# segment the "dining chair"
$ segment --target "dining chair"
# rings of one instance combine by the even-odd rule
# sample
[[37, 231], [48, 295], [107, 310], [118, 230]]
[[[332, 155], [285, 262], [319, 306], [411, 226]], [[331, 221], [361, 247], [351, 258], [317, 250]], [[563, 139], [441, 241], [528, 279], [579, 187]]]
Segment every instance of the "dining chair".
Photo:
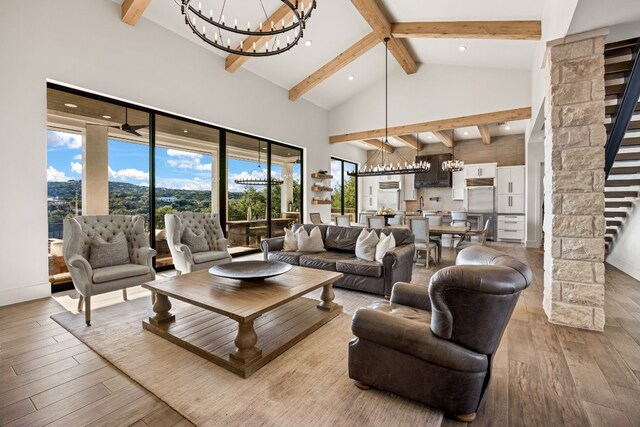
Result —
[[[460, 227], [464, 226], [467, 227], [471, 227], [471, 223], [468, 219], [468, 213], [465, 211], [451, 211], [451, 221], [450, 225], [456, 227]], [[456, 247], [459, 242], [464, 239], [456, 239], [456, 237], [452, 235], [451, 238], [452, 247]]]
[[[434, 214], [425, 214], [424, 218], [428, 220], [430, 227], [436, 227], [442, 225], [442, 215]], [[442, 240], [441, 236], [430, 236], [430, 241], [435, 242], [438, 247], [438, 262], [440, 261], [442, 249]]]
[[358, 216], [358, 223], [366, 226], [368, 224], [367, 219], [368, 217], [372, 215], [372, 213], [362, 212], [360, 212]]
[[470, 224], [468, 220], [468, 215], [466, 211], [451, 211], [451, 226], [470, 226]]
[[384, 216], [372, 215], [367, 217], [367, 227], [370, 228], [376, 228], [381, 229], [385, 227], [385, 220]]
[[351, 225], [350, 216], [348, 215], [337, 215], [335, 218], [335, 222], [337, 226], [339, 226], [350, 227]]
[[320, 213], [310, 213], [309, 216], [311, 223], [315, 225], [319, 225], [323, 224]]
[[463, 249], [468, 247], [475, 246], [486, 246], [486, 242], [489, 228], [491, 222], [491, 218], [488, 218], [486, 222], [483, 230], [477, 231], [468, 231], [465, 237], [477, 236], [481, 237], [479, 241], [467, 241], [463, 238], [456, 246], [456, 254]]
[[388, 224], [391, 225], [403, 225], [405, 222], [405, 214], [403, 213], [396, 213], [396, 215], [388, 220]]
[[429, 266], [429, 258], [432, 250], [435, 250], [434, 256], [434, 260], [439, 260], [438, 251], [439, 249], [437, 243], [430, 240], [429, 237], [429, 220], [424, 218], [412, 218], [409, 223], [410, 230], [414, 233], [416, 253], [416, 264], [419, 265], [420, 257], [420, 253], [425, 253], [425, 261], [424, 266], [428, 268]]

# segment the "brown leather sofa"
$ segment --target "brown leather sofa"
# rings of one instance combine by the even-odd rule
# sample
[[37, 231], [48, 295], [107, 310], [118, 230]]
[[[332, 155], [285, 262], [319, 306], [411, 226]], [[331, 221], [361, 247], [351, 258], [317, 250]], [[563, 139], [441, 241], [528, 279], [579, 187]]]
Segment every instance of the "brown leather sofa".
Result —
[[349, 376], [356, 381], [356, 385], [364, 389], [371, 387], [391, 392], [442, 410], [466, 422], [472, 421], [481, 405], [490, 382], [493, 358], [520, 294], [533, 281], [530, 268], [511, 256], [487, 247], [471, 247], [461, 251], [456, 260], [456, 265], [442, 269], [432, 277], [428, 289], [422, 286], [398, 282], [393, 288], [390, 302], [381, 302], [355, 312], [352, 322], [352, 331], [356, 337], [349, 343]]
[[[396, 247], [385, 254], [382, 264], [374, 261], [366, 261], [356, 258], [355, 253], [356, 241], [363, 228], [353, 227], [344, 227], [329, 225], [294, 224], [292, 228], [294, 232], [303, 227], [309, 232], [316, 226], [320, 228], [326, 251], [317, 253], [287, 252], [282, 251], [284, 243], [284, 237], [279, 237], [262, 240], [261, 245], [265, 260], [274, 260], [286, 262], [290, 264], [331, 271], [343, 272], [344, 277], [335, 283], [334, 286], [382, 295], [386, 297], [390, 296], [393, 284], [399, 281], [410, 281], [412, 276], [413, 258], [415, 248], [413, 235], [409, 229], [393, 228], [383, 230], [387, 235], [390, 229], [396, 241]], [[379, 236], [381, 230], [375, 230]]]

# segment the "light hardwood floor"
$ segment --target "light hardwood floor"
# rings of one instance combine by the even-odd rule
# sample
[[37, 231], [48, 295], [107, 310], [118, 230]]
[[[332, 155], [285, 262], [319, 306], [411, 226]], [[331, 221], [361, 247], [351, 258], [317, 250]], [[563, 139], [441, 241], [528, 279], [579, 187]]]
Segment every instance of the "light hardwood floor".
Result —
[[[640, 283], [607, 264], [606, 303], [607, 321], [604, 334], [561, 327], [547, 323], [542, 307], [542, 252], [505, 244], [490, 244], [498, 249], [508, 251], [529, 264], [534, 272], [534, 283], [524, 293], [514, 313], [494, 362], [493, 381], [485, 404], [473, 426], [575, 426], [640, 426]], [[51, 320], [49, 316], [64, 309], [55, 299], [49, 298], [0, 308], [0, 425], [118, 425], [155, 426], [190, 425], [185, 419], [95, 353]], [[370, 295], [338, 290], [335, 299], [345, 306], [347, 313], [378, 298]], [[441, 266], [415, 267], [413, 282], [426, 285], [430, 276], [439, 268], [453, 263], [454, 251], [444, 250]], [[95, 307], [121, 302], [121, 293], [117, 292], [96, 298]], [[76, 294], [72, 290], [60, 299], [69, 309], [75, 305]], [[130, 299], [147, 293], [140, 288], [130, 290]], [[461, 426], [465, 424], [445, 419], [444, 426]]]

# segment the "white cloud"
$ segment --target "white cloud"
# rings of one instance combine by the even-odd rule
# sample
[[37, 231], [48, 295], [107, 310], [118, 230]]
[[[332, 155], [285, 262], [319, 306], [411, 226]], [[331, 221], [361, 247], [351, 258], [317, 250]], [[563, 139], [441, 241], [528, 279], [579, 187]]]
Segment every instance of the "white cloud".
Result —
[[148, 173], [140, 170], [131, 168], [125, 169], [121, 169], [117, 171], [113, 170], [109, 165], [108, 170], [109, 178], [115, 180], [125, 181], [130, 180], [147, 181], [148, 186], [149, 175]]
[[82, 154], [76, 154], [78, 155], [74, 155], [73, 158], [75, 160], [82, 160]]
[[202, 158], [202, 154], [197, 153], [178, 150], [172, 149], [168, 149], [166, 154], [172, 157], [178, 157], [197, 158]]
[[71, 165], [71, 171], [74, 173], [78, 174], [82, 174], [83, 168], [82, 163], [78, 162], [72, 162]]
[[72, 178], [67, 177], [64, 172], [60, 171], [59, 171], [52, 166], [47, 167], [47, 181], [50, 182], [64, 182], [69, 180]]
[[187, 169], [191, 169], [203, 171], [211, 171], [212, 167], [211, 163], [202, 164], [203, 155], [198, 153], [189, 152], [171, 149], [167, 149], [167, 154], [171, 157], [175, 157], [176, 159], [167, 160], [167, 165], [174, 168]]
[[82, 147], [82, 139], [81, 135], [67, 133], [55, 131], [49, 131], [47, 140], [48, 148], [57, 148], [78, 149]]
[[166, 188], [188, 190], [200, 190], [211, 191], [211, 180], [203, 180], [199, 178], [188, 179], [180, 178], [158, 178], [156, 181], [156, 186], [159, 188]]

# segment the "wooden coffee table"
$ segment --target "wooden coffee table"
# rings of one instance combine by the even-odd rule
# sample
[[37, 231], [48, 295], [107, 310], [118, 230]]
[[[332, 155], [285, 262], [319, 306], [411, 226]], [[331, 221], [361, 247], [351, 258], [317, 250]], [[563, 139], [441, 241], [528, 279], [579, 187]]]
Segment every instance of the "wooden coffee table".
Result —
[[[342, 312], [342, 307], [334, 302], [333, 283], [343, 277], [342, 273], [293, 266], [290, 271], [279, 276], [258, 281], [245, 281], [214, 276], [205, 270], [146, 283], [141, 286], [156, 293], [156, 300], [153, 306], [154, 316], [143, 322], [143, 328], [160, 336], [243, 377], [248, 377], [263, 366]], [[194, 306], [175, 315], [170, 312], [172, 307], [169, 297], [183, 301]], [[322, 287], [321, 301], [303, 297], [307, 293]]]

